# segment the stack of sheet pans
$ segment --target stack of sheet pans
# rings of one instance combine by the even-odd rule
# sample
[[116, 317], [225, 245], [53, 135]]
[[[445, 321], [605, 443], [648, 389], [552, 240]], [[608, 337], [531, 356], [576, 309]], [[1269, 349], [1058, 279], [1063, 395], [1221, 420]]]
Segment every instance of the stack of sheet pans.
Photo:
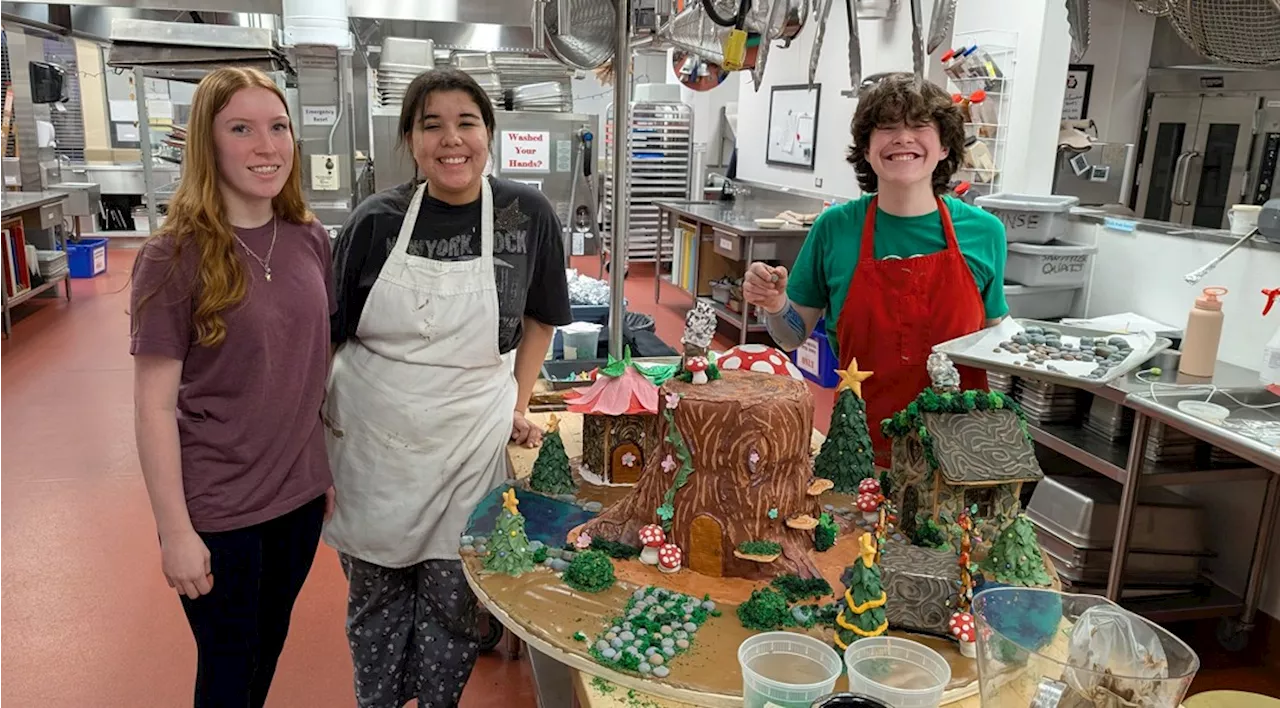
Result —
[[1041, 381], [1017, 378], [1014, 396], [1026, 414], [1027, 419], [1037, 424], [1049, 424], [1066, 422], [1075, 419], [1080, 408], [1080, 391], [1071, 387]]
[[1113, 401], [1094, 395], [1084, 427], [1088, 431], [1102, 438], [1113, 442], [1129, 438], [1132, 431], [1134, 416], [1133, 410]]

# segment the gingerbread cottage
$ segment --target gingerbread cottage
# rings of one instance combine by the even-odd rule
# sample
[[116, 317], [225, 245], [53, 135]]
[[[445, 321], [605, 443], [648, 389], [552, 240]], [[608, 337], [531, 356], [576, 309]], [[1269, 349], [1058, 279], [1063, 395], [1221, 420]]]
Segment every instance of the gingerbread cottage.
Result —
[[583, 466], [609, 484], [634, 484], [638, 479], [657, 442], [658, 387], [633, 365], [629, 356], [620, 361], [615, 361], [597, 373], [594, 383], [589, 387], [569, 392], [565, 398], [569, 411], [583, 413]]
[[1012, 399], [999, 391], [960, 390], [956, 371], [944, 354], [932, 354], [928, 363], [933, 385], [920, 394], [913, 403], [881, 424], [884, 435], [892, 441], [892, 463], [887, 475], [889, 497], [899, 512], [899, 529], [910, 538], [928, 518], [936, 523], [946, 540], [954, 544], [948, 519], [957, 519], [963, 509], [977, 508], [973, 515], [978, 535], [994, 537], [996, 531], [1019, 513], [1022, 484], [1041, 480], [1043, 476], [1023, 414]]

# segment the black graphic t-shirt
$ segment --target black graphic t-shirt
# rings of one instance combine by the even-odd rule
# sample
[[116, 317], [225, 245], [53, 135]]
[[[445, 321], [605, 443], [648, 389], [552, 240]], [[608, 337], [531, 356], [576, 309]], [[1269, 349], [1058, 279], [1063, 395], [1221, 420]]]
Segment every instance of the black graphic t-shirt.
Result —
[[[499, 308], [499, 352], [506, 353], [517, 347], [523, 336], [522, 319], [527, 316], [549, 325], [565, 325], [572, 321], [567, 285], [561, 225], [548, 199], [532, 186], [489, 177], [494, 201], [494, 239], [493, 252]], [[373, 195], [360, 204], [344, 226], [334, 246], [334, 263], [338, 308], [331, 322], [332, 341], [339, 344], [355, 336], [367, 298], [396, 242], [417, 184], [408, 183]], [[450, 205], [424, 194], [407, 251], [408, 255], [444, 261], [470, 260], [481, 256], [481, 199], [465, 205]]]

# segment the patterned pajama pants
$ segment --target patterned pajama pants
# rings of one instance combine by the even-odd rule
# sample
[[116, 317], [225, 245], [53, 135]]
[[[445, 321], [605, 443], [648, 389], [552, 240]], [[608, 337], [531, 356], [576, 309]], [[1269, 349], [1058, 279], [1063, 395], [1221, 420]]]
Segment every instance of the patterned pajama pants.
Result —
[[465, 579], [460, 561], [430, 560], [404, 568], [386, 568], [340, 553], [342, 567], [349, 583], [348, 609], [346, 629], [355, 669], [355, 691], [359, 708], [400, 708], [416, 697], [420, 708], [443, 708], [457, 706], [478, 654], [477, 601]]

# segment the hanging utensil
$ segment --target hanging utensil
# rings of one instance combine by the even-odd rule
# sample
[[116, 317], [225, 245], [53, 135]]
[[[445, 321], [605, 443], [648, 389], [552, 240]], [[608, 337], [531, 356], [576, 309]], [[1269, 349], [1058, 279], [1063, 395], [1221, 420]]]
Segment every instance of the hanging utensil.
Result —
[[817, 26], [815, 42], [811, 52], [808, 74], [808, 84], [814, 84], [819, 58], [825, 35], [825, 27], [834, 0], [819, 0], [819, 8], [817, 14]]
[[912, 32], [912, 55], [914, 72], [917, 79], [924, 79], [924, 51], [922, 35], [922, 14], [921, 0], [911, 0]]
[[1066, 0], [1067, 17], [1071, 39], [1071, 62], [1081, 62], [1089, 46], [1090, 40], [1090, 0]]
[[855, 0], [845, 0], [848, 27], [849, 43], [849, 63], [851, 87], [855, 89], [860, 85], [862, 70], [860, 43], [858, 27], [858, 20]]
[[957, 0], [935, 0], [929, 30], [929, 35], [926, 50], [930, 55], [944, 44], [951, 34], [955, 16]]

